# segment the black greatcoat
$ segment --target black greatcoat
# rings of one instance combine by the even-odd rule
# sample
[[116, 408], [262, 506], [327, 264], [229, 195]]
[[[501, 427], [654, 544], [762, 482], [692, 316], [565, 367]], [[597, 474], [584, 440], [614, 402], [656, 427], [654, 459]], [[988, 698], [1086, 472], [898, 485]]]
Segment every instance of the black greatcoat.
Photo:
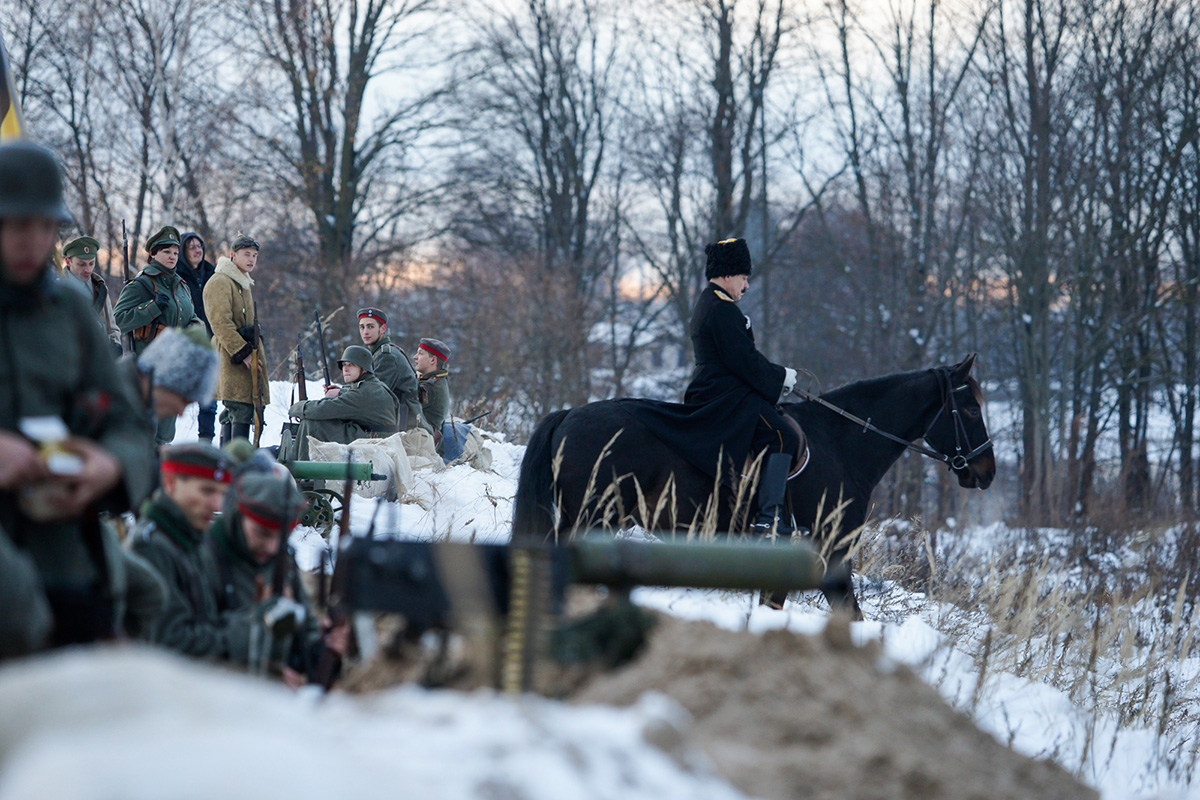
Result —
[[774, 409], [783, 389], [786, 369], [769, 361], [757, 350], [749, 317], [745, 316], [734, 301], [714, 284], [709, 283], [698, 300], [692, 316], [690, 331], [696, 364], [682, 404], [645, 400], [621, 399], [621, 407], [651, 429], [665, 444], [698, 469], [711, 476], [717, 476], [719, 454], [724, 453], [725, 463], [720, 477], [727, 483], [740, 472], [749, 451], [760, 416], [775, 420], [778, 416]]

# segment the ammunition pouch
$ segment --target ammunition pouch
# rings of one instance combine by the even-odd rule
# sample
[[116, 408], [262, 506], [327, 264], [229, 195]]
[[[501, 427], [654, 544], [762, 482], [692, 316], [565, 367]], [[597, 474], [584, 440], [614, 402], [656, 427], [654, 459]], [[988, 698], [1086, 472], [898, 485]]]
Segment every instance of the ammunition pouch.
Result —
[[167, 326], [156, 321], [143, 326], [133, 329], [132, 334], [134, 340], [148, 343], [154, 340]]

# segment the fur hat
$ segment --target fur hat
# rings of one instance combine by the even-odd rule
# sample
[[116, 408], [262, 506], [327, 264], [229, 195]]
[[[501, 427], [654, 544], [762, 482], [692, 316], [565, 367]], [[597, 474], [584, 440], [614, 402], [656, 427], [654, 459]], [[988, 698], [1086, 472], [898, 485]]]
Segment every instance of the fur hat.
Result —
[[709, 280], [722, 277], [740, 275], [750, 276], [752, 269], [751, 259], [748, 247], [744, 239], [739, 238], [719, 241], [705, 245], [706, 264], [705, 277]]
[[217, 355], [213, 349], [203, 328], [198, 325], [184, 329], [168, 328], [163, 330], [137, 359], [137, 367], [144, 373], [154, 370], [153, 386], [175, 392], [190, 402], [206, 403], [211, 399], [216, 387], [219, 369]]

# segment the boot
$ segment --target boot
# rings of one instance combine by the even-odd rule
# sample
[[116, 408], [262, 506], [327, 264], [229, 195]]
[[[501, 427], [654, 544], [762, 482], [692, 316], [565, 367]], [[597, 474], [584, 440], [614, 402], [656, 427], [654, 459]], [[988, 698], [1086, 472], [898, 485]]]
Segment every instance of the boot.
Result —
[[235, 423], [231, 424], [231, 432], [232, 438], [245, 438], [249, 440], [251, 436], [251, 424]]
[[760, 477], [758, 491], [758, 500], [759, 512], [752, 526], [752, 531], [762, 534], [774, 533], [781, 535], [789, 535], [795, 530], [786, 508], [786, 483], [792, 460], [791, 454], [777, 453], [769, 455]]
[[220, 436], [220, 446], [224, 446], [232, 438], [231, 431], [231, 423], [224, 423], [221, 425]]

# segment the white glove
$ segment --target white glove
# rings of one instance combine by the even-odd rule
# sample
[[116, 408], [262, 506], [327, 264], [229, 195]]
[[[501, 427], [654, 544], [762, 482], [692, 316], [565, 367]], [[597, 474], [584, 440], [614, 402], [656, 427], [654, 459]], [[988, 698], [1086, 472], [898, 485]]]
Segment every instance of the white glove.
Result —
[[781, 396], [781, 400], [789, 394], [796, 384], [797, 378], [797, 370], [790, 368], [785, 368], [785, 376]]

